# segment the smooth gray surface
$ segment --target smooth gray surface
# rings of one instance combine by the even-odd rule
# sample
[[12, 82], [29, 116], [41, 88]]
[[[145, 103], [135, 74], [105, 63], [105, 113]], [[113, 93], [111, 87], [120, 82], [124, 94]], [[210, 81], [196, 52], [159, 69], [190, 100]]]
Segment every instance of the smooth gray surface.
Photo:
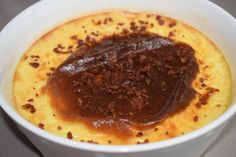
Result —
[[[27, 157], [38, 157], [42, 156], [38, 150], [33, 146], [25, 136], [18, 131], [13, 121], [0, 109], [0, 157], [20, 157], [18, 156]], [[235, 135], [236, 129], [236, 116], [234, 116], [229, 125], [224, 129], [223, 133], [208, 149], [201, 157], [236, 157], [236, 133]], [[12, 18], [25, 8], [37, 1], [38, 0], [0, 0], [0, 28], [1, 30], [5, 24]], [[230, 13], [236, 18], [236, 0], [212, 0]]]

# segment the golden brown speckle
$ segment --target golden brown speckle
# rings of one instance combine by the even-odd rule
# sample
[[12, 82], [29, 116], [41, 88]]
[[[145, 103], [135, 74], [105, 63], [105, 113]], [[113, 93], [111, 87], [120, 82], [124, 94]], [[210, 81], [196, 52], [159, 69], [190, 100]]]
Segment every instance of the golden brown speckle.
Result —
[[71, 132], [69, 131], [67, 134], [67, 138], [69, 139], [73, 139], [73, 136]]
[[28, 103], [24, 105], [22, 105], [22, 107], [23, 109], [31, 111], [29, 112], [31, 113], [35, 113], [36, 111], [36, 110], [32, 104]]
[[136, 137], [142, 137], [143, 135], [143, 133], [142, 132], [138, 132], [136, 135]]
[[198, 116], [194, 116], [193, 120], [195, 121], [193, 122], [197, 122], [199, 118]]
[[44, 124], [43, 123], [39, 123], [38, 126], [39, 128], [44, 129]]

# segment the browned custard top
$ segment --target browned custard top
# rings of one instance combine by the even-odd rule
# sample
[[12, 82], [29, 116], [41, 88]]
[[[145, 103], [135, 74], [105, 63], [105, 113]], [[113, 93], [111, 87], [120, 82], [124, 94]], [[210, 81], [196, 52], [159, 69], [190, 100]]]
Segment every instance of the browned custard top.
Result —
[[125, 124], [128, 126], [136, 125], [141, 126], [146, 126], [157, 123], [165, 119], [169, 115], [182, 110], [187, 106], [194, 97], [196, 92], [192, 87], [192, 83], [198, 71], [198, 65], [194, 55], [194, 49], [185, 43], [177, 42], [171, 39], [154, 34], [148, 33], [140, 34], [114, 35], [110, 37], [106, 37], [100, 41], [89, 46], [83, 46], [76, 52], [72, 53], [70, 57], [66, 60], [53, 72], [48, 81], [47, 88], [55, 110], [63, 117], [69, 120], [81, 121], [94, 128], [111, 128], [115, 130], [123, 130]]

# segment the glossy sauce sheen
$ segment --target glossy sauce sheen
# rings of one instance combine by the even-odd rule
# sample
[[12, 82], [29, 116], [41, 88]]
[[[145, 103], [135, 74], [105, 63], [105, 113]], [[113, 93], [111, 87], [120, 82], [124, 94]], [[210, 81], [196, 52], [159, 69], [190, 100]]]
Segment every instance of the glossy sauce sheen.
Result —
[[195, 78], [198, 71], [198, 65], [194, 56], [194, 49], [189, 45], [164, 37], [159, 36], [155, 34], [146, 33], [142, 34], [114, 35], [103, 39], [98, 43], [80, 48], [79, 51], [72, 53], [51, 75], [47, 83], [48, 92], [54, 108], [63, 118], [74, 121], [80, 121], [89, 126], [100, 129], [109, 128], [115, 131], [122, 132], [130, 126], [137, 126], [141, 127], [150, 126], [164, 120], [167, 116], [180, 111], [188, 105], [194, 97], [196, 93], [192, 86], [192, 82]]

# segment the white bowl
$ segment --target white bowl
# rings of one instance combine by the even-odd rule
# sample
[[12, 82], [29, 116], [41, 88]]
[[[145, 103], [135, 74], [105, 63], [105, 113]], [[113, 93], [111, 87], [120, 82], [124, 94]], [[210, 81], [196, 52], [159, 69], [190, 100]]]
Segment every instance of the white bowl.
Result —
[[[62, 157], [66, 156], [75, 157], [79, 156], [88, 157], [105, 157], [109, 156], [116, 157], [124, 156], [135, 157], [151, 157], [155, 156], [166, 157], [186, 156], [187, 157], [199, 157], [207, 148], [219, 135], [227, 123], [236, 111], [236, 98], [235, 93], [236, 89], [235, 85], [236, 79], [236, 52], [235, 54], [236, 46], [236, 20], [221, 8], [207, 0], [124, 0], [50, 0], [38, 2], [24, 11], [12, 20], [2, 31], [0, 35], [0, 91], [0, 104], [4, 111], [17, 123], [19, 128], [45, 156], [51, 157], [52, 156]], [[233, 99], [231, 105], [225, 113], [207, 126], [188, 134], [161, 142], [152, 143], [141, 145], [113, 146], [99, 145], [89, 144], [73, 141], [59, 137], [42, 130], [28, 122], [17, 112], [12, 103], [12, 82], [14, 73], [17, 63], [22, 55], [29, 46], [42, 35], [59, 24], [64, 22], [92, 12], [112, 9], [122, 9], [136, 11], [143, 11], [156, 12], [188, 23], [202, 32], [212, 40], [224, 53], [224, 55], [229, 64], [233, 78]]]

